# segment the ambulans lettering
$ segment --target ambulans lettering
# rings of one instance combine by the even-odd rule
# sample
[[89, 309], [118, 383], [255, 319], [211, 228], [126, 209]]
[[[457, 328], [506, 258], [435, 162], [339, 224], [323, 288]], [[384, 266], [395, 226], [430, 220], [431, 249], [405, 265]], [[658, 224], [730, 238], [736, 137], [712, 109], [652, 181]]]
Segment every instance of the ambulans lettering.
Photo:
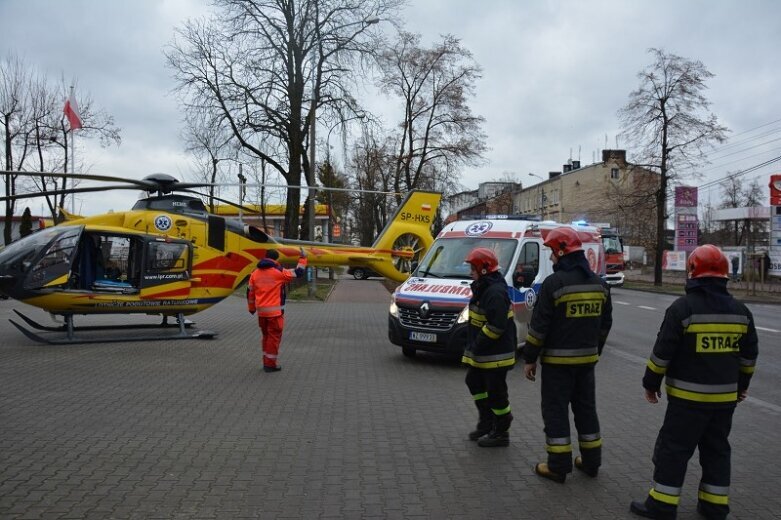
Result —
[[415, 214], [408, 212], [402, 212], [400, 215], [400, 220], [405, 221], [411, 221], [425, 223], [430, 224], [431, 220], [429, 215]]
[[576, 301], [567, 303], [566, 308], [566, 317], [571, 318], [600, 317], [602, 313], [602, 302], [597, 300], [592, 300], [588, 301]]
[[739, 344], [742, 334], [708, 333], [701, 333], [696, 335], [696, 351], [699, 353], [722, 353], [735, 352], [739, 351]]
[[421, 283], [414, 283], [409, 285], [404, 289], [409, 292], [426, 293], [431, 293], [450, 294], [464, 296], [471, 296], [471, 289], [467, 286], [458, 286], [436, 285]]

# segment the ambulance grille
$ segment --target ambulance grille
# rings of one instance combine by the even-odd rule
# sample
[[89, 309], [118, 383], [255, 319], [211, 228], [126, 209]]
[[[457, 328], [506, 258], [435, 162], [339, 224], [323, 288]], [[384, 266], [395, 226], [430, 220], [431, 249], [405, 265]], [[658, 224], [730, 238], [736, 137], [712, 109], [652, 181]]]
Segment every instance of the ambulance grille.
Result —
[[431, 311], [426, 318], [422, 318], [417, 308], [407, 308], [399, 307], [399, 320], [403, 326], [413, 328], [444, 331], [452, 328], [458, 318], [459, 312], [453, 312]]

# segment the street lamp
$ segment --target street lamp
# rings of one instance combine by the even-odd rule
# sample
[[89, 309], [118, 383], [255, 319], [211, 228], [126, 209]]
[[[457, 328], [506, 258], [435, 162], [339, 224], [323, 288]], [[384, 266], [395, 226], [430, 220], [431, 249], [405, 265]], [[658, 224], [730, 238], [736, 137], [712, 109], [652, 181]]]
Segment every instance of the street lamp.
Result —
[[243, 175], [242, 170], [242, 164], [239, 164], [239, 171], [238, 175], [239, 183], [239, 221], [243, 228], [243, 203], [246, 193], [246, 184], [247, 178]]
[[[545, 195], [544, 188], [541, 184], [539, 187], [540, 192], [539, 209], [540, 219], [543, 220], [544, 218], [543, 212], [544, 210]], [[529, 173], [528, 175], [539, 179], [544, 182], [546, 180], [537, 174]]]
[[[309, 189], [309, 197], [307, 202], [308, 208], [308, 233], [310, 241], [314, 241], [315, 217], [315, 200], [316, 162], [315, 145], [316, 141], [315, 137], [317, 97], [318, 97], [317, 86], [317, 79], [318, 75], [317, 66], [317, 55], [313, 48], [312, 55], [312, 97], [310, 111], [310, 134], [309, 138], [310, 156], [310, 178], [308, 183]], [[311, 298], [316, 292], [316, 271], [310, 267], [310, 281], [308, 293]], [[374, 24], [379, 23], [380, 19], [376, 17], [372, 17], [344, 25], [362, 24], [362, 28]], [[321, 43], [319, 28], [319, 21], [316, 16], [315, 23], [316, 27], [316, 49], [318, 53], [320, 52], [322, 41]], [[348, 42], [352, 40], [360, 31], [349, 38]]]
[[[357, 119], [363, 121], [368, 117], [363, 110], [357, 110], [352, 116], [340, 118], [329, 130], [326, 141], [326, 148], [327, 180], [333, 186], [336, 174], [331, 161], [330, 152], [330, 138], [333, 131], [340, 126], [344, 129], [347, 122]], [[333, 242], [333, 222], [332, 193], [330, 190], [326, 192], [329, 210], [328, 219], [328, 226], [327, 241]], [[343, 134], [342, 144], [346, 149], [346, 144], [344, 144], [346, 140]], [[323, 233], [324, 239], [327, 234]]]

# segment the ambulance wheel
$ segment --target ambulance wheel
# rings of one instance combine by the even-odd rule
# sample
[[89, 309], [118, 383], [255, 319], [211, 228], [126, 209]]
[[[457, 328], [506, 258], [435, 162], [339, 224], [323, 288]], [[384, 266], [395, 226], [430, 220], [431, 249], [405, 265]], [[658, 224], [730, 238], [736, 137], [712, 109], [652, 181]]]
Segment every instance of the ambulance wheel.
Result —
[[414, 358], [416, 354], [416, 350], [414, 348], [404, 346], [406, 347], [402, 347], [402, 354], [406, 357], [410, 358]]

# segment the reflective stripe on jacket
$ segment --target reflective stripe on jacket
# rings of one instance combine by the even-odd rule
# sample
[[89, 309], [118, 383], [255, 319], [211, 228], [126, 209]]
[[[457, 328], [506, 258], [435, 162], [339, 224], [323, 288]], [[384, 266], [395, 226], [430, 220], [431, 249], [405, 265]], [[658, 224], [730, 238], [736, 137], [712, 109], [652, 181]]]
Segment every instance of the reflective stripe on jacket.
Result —
[[538, 360], [544, 364], [579, 366], [592, 365], [597, 362], [612, 325], [612, 304], [609, 291], [599, 277], [593, 273], [586, 274], [582, 269], [573, 269], [568, 271], [558, 270], [546, 278], [541, 287], [538, 299], [534, 307], [523, 353], [526, 363], [534, 363]]
[[477, 368], [490, 369], [512, 367], [515, 362], [515, 350], [517, 342], [517, 334], [507, 285], [500, 272], [494, 272], [483, 276], [472, 284], [472, 297], [469, 304], [469, 326], [467, 330], [467, 344], [461, 362]]
[[687, 294], [674, 302], [667, 310], [651, 355], [647, 363], [643, 384], [646, 389], [657, 391], [661, 388], [662, 379], [666, 377], [665, 388], [669, 398], [690, 405], [706, 407], [734, 406], [739, 393], [747, 389], [754, 370], [758, 353], [758, 341], [752, 315], [746, 307], [728, 294], [725, 283], [714, 279], [712, 283], [700, 282], [693, 288], [687, 288]]

